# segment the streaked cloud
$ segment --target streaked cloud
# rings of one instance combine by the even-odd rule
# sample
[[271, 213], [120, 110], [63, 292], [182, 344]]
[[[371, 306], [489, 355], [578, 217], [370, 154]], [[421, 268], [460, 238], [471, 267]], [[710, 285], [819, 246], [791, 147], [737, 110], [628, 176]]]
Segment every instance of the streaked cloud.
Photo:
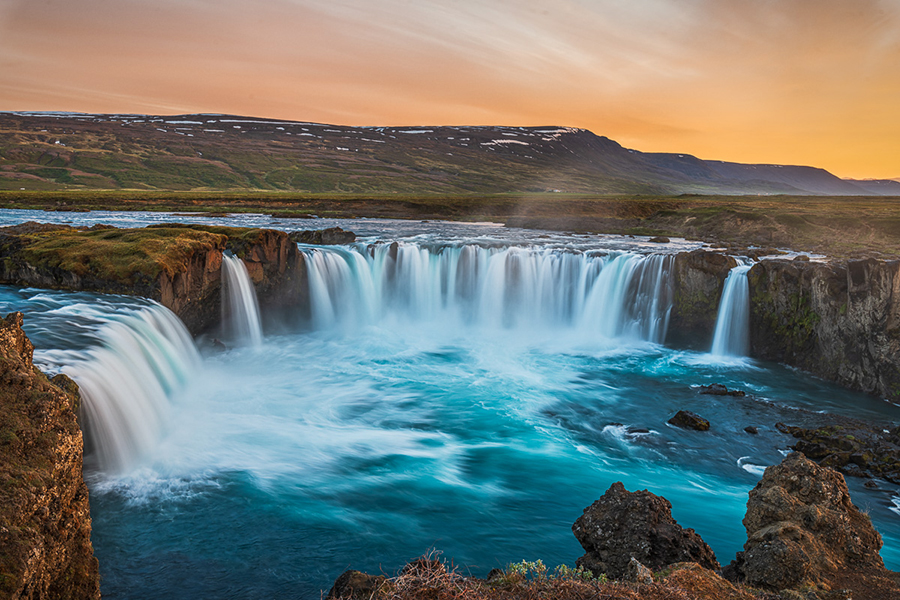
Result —
[[0, 109], [40, 109], [124, 112], [222, 112], [357, 124], [491, 123], [576, 125], [640, 149], [690, 152], [704, 157], [746, 161], [817, 164], [846, 176], [900, 176], [900, 16], [900, 0], [480, 0], [221, 0], [0, 0]]

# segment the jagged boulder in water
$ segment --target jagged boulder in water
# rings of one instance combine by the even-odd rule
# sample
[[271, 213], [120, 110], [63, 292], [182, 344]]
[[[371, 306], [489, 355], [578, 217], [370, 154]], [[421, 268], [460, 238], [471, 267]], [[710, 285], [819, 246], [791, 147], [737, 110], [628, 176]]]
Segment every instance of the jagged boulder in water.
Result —
[[628, 492], [621, 482], [616, 482], [578, 518], [573, 526], [573, 533], [587, 553], [576, 561], [578, 566], [590, 570], [596, 575], [603, 573], [617, 579], [627, 575], [632, 557], [652, 570], [658, 570], [670, 564], [681, 562], [695, 562], [706, 568], [718, 569], [719, 565], [712, 550], [693, 529], [683, 529], [671, 516], [671, 504], [664, 498], [647, 491]]
[[856, 576], [868, 574], [877, 578], [888, 573], [879, 554], [883, 541], [869, 519], [852, 504], [847, 486], [842, 476], [832, 469], [821, 467], [795, 451], [779, 465], [767, 468], [762, 479], [750, 493], [744, 523], [748, 536], [744, 549], [726, 569], [726, 576], [754, 587], [776, 590], [806, 587], [827, 589], [837, 582], [843, 587], [848, 572]]
[[710, 424], [708, 420], [692, 412], [688, 411], [680, 410], [673, 417], [668, 420], [669, 423], [678, 427], [691, 429], [699, 431], [706, 431], [710, 429]]
[[62, 374], [50, 381], [32, 365], [33, 346], [22, 330], [23, 318], [17, 311], [0, 320], [0, 469], [0, 598], [27, 598], [37, 600], [87, 599], [100, 597], [98, 563], [93, 556], [88, 492], [82, 477], [82, 435], [75, 418], [79, 400], [76, 384]]

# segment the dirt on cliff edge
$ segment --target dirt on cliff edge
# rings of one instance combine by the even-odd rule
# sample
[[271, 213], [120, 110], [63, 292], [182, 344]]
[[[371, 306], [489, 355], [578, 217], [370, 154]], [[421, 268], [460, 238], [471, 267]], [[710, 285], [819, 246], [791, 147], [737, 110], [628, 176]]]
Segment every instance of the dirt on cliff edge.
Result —
[[90, 542], [91, 526], [87, 489], [82, 476], [83, 441], [76, 417], [79, 400], [77, 386], [63, 374], [49, 380], [32, 364], [33, 346], [22, 330], [22, 313], [12, 313], [0, 321], [0, 598], [44, 600], [88, 599], [100, 597], [98, 565]]

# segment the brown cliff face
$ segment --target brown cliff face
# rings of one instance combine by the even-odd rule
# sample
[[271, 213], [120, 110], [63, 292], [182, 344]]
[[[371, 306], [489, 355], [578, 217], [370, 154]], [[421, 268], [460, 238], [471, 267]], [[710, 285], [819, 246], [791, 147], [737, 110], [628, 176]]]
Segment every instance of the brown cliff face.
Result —
[[768, 260], [757, 263], [748, 273], [751, 301], [750, 327], [751, 355], [792, 365], [846, 386], [894, 400], [900, 400], [900, 270], [900, 262], [865, 259], [836, 264], [778, 260]]
[[87, 489], [82, 476], [82, 435], [75, 418], [79, 400], [75, 383], [61, 374], [50, 381], [32, 365], [33, 346], [21, 329], [23, 319], [21, 313], [12, 313], [0, 322], [0, 597], [18, 599], [78, 599], [99, 598], [99, 575], [90, 540], [91, 526]]
[[221, 306], [221, 265], [223, 252], [230, 251], [243, 260], [256, 287], [261, 307], [278, 308], [296, 305], [305, 294], [306, 278], [302, 255], [286, 233], [275, 230], [175, 224], [163, 224], [137, 229], [117, 229], [105, 226], [96, 226], [90, 229], [29, 223], [0, 229], [0, 282], [55, 289], [80, 290], [144, 296], [158, 301], [178, 315], [192, 333], [197, 334], [219, 323]]

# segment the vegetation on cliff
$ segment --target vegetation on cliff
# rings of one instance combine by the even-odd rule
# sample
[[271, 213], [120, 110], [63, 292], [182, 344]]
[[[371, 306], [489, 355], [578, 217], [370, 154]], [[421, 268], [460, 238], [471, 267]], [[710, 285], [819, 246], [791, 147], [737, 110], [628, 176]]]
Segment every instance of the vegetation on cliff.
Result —
[[263, 301], [269, 301], [278, 306], [294, 303], [303, 289], [302, 262], [296, 246], [285, 232], [265, 229], [176, 224], [160, 224], [144, 228], [122, 229], [99, 225], [90, 228], [30, 223], [0, 229], [0, 282], [56, 289], [83, 290], [144, 296], [159, 301], [178, 315], [193, 332], [197, 333], [216, 324], [218, 320], [221, 283], [220, 271], [223, 252], [229, 251], [243, 259]]
[[[164, 271], [171, 276], [186, 269], [191, 257], [198, 252], [225, 248], [226, 234], [175, 226], [160, 226], [151, 228], [119, 229], [108, 227], [97, 227], [86, 230], [68, 227], [19, 234], [20, 256], [37, 270], [62, 270], [82, 277], [90, 276], [94, 279], [116, 281], [132, 284], [140, 280], [153, 281]], [[12, 228], [7, 235], [17, 233], [22, 228]]]

